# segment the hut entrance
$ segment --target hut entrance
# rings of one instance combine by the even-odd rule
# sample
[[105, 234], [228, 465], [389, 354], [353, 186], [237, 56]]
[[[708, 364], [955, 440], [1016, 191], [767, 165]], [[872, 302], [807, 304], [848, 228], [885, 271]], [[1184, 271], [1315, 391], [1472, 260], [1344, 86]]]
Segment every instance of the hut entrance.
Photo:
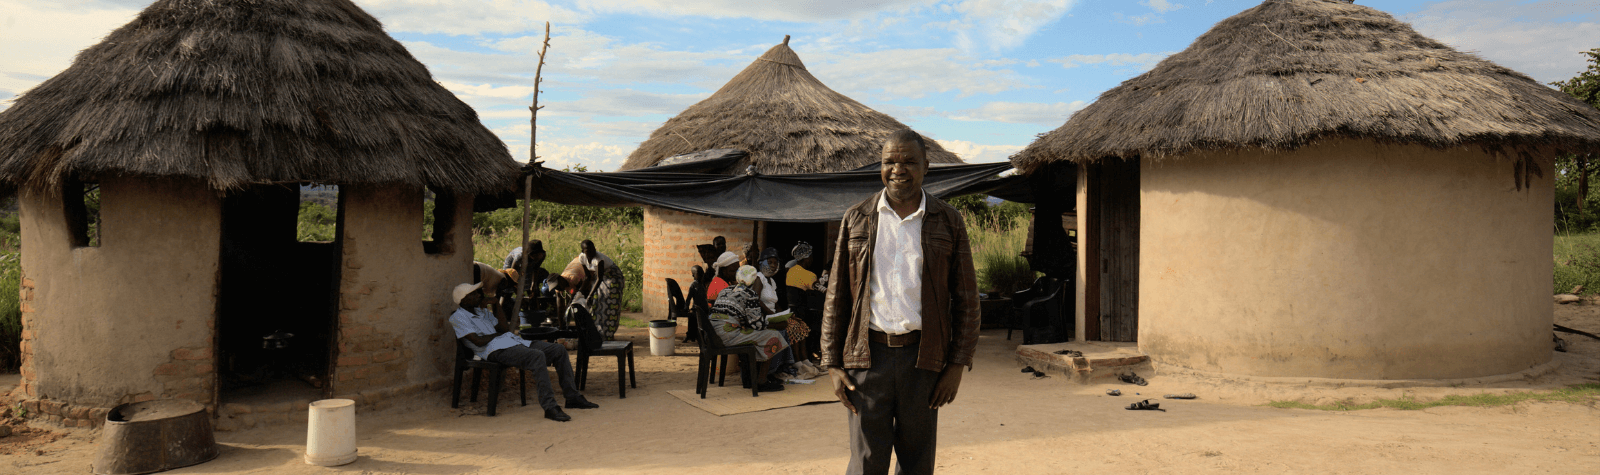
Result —
[[1138, 316], [1140, 196], [1139, 161], [1107, 158], [1099, 166], [1098, 229], [1088, 232], [1098, 232], [1099, 288], [1098, 336], [1101, 341], [1137, 341]]
[[220, 290], [217, 313], [218, 402], [253, 404], [321, 398], [328, 385], [330, 349], [337, 319], [339, 245], [342, 223], [342, 196], [335, 187], [283, 185], [260, 185], [229, 193], [223, 201]]

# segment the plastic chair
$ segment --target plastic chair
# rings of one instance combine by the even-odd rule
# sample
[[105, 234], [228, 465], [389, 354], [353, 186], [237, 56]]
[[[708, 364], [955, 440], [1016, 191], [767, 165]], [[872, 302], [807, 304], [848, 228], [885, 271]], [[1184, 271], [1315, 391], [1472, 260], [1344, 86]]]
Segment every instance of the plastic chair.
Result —
[[692, 312], [699, 323], [700, 334], [699, 365], [696, 384], [696, 391], [700, 398], [705, 398], [712, 378], [717, 378], [719, 387], [725, 384], [725, 374], [716, 372], [718, 358], [720, 358], [722, 367], [726, 368], [728, 355], [734, 355], [740, 358], [741, 378], [745, 385], [751, 389], [753, 398], [759, 396], [759, 385], [755, 383], [754, 374], [764, 374], [755, 369], [759, 349], [754, 345], [725, 346], [709, 321], [709, 311], [703, 312], [697, 309]]
[[474, 359], [475, 355], [461, 340], [457, 339], [451, 407], [459, 409], [461, 384], [465, 370], [472, 369], [472, 382], [469, 402], [476, 402], [481, 375], [486, 370], [490, 371], [491, 378], [488, 385], [488, 399], [487, 416], [496, 416], [498, 398], [504, 377], [504, 370], [511, 369], [517, 372], [522, 406], [526, 406], [526, 374], [519, 368], [515, 368], [491, 361]]
[[686, 318], [688, 311], [688, 305], [680, 286], [675, 279], [667, 278], [666, 283], [668, 299], [668, 319], [676, 322], [681, 318]]
[[616, 356], [619, 391], [619, 399], [626, 397], [626, 390], [631, 382], [632, 387], [637, 387], [633, 354], [633, 341], [624, 341], [604, 340], [586, 307], [580, 304], [574, 304], [568, 312], [572, 316], [579, 333], [578, 358], [575, 370], [575, 382], [579, 390], [583, 390], [586, 386], [590, 358], [596, 356]]
[[1047, 323], [1053, 321], [1050, 317], [1061, 312], [1060, 295], [1063, 288], [1059, 279], [1046, 276], [1037, 279], [1029, 289], [1015, 293], [1012, 298], [1013, 308], [1007, 320], [1008, 341], [1013, 330], [1022, 330], [1024, 334], [1024, 344], [1033, 344], [1032, 331], [1043, 327], [1035, 323], [1042, 321]]

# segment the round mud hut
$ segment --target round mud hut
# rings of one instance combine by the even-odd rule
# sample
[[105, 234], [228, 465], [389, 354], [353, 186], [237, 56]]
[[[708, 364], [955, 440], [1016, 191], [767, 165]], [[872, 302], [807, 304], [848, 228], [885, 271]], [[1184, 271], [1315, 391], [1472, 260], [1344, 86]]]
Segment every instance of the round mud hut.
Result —
[[[743, 173], [752, 166], [760, 174], [787, 174], [849, 171], [880, 160], [881, 140], [905, 125], [827, 87], [808, 71], [786, 39], [767, 51], [712, 95], [664, 123], [629, 156], [619, 172], [653, 166], [670, 157], [710, 149], [726, 148], [747, 151], [749, 157], [724, 172], [728, 174]], [[644, 219], [643, 310], [650, 319], [667, 317], [665, 278], [673, 278], [686, 287], [691, 267], [703, 263], [694, 246], [724, 236], [729, 250], [736, 252], [747, 244], [777, 248], [785, 260], [796, 241], [807, 241], [815, 247], [820, 260], [830, 255], [837, 223], [771, 223], [706, 216], [647, 206]], [[931, 163], [960, 163], [960, 159], [931, 139], [926, 140]]]
[[1012, 158], [1022, 173], [1039, 173], [1051, 167], [1076, 167], [1080, 238], [1078, 326], [1093, 338], [1132, 340], [1155, 362], [1172, 368], [1237, 376], [1382, 380], [1478, 378], [1544, 371], [1551, 361], [1553, 160], [1559, 153], [1600, 149], [1600, 112], [1530, 78], [1423, 36], [1386, 13], [1340, 0], [1270, 0], [1217, 24], [1185, 50], [1118, 86]]
[[[428, 70], [382, 30], [380, 23], [348, 0], [160, 0], [77, 56], [70, 67], [19, 97], [0, 117], [0, 179], [15, 187], [20, 205], [22, 250], [22, 380], [16, 392], [37, 415], [70, 426], [98, 425], [108, 409], [121, 403], [162, 398], [188, 399], [211, 406], [222, 430], [305, 416], [305, 403], [326, 397], [351, 397], [363, 404], [381, 404], [388, 397], [448, 384], [455, 340], [445, 319], [452, 307], [449, 286], [471, 279], [470, 211], [474, 195], [509, 190], [519, 170], [500, 140], [483, 126], [472, 109], [434, 81]], [[297, 230], [303, 202], [316, 198], [331, 204], [331, 240]], [[423, 231], [429, 212], [433, 230]]]

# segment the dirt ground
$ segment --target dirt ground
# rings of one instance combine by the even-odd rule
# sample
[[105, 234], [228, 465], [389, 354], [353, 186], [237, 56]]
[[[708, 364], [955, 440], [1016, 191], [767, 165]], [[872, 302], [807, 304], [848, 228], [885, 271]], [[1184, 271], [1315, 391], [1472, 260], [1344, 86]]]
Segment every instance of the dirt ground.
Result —
[[[1529, 403], [1493, 408], [1444, 407], [1418, 411], [1384, 409], [1344, 412], [1270, 408], [1260, 405], [1276, 399], [1323, 403], [1341, 400], [1359, 402], [1410, 395], [1426, 400], [1447, 395], [1553, 388], [1600, 380], [1600, 341], [1564, 333], [1572, 352], [1556, 354], [1560, 370], [1534, 379], [1479, 387], [1395, 389], [1306, 387], [1294, 385], [1208, 381], [1191, 377], [1152, 375], [1144, 388], [1120, 383], [1078, 387], [1059, 377], [1036, 378], [1019, 370], [1011, 355], [1018, 340], [1005, 341], [1003, 329], [983, 333], [975, 370], [965, 376], [957, 401], [941, 411], [939, 466], [943, 473], [1196, 473], [1594, 473], [1600, 465], [1600, 407], [1595, 403]], [[595, 365], [586, 394], [602, 408], [572, 412], [572, 423], [546, 421], [536, 406], [519, 407], [510, 391], [498, 417], [483, 416], [483, 403], [453, 411], [444, 392], [418, 398], [381, 413], [358, 412], [359, 460], [349, 465], [328, 468], [304, 465], [305, 425], [295, 424], [217, 434], [222, 456], [213, 461], [167, 473], [264, 473], [283, 474], [628, 473], [801, 474], [842, 472], [848, 455], [844, 408], [834, 403], [719, 417], [688, 406], [665, 392], [693, 387], [696, 360], [686, 346], [674, 357], [650, 357], [643, 329], [626, 329], [618, 334], [636, 342], [639, 386], [619, 401], [608, 361]], [[0, 439], [0, 474], [87, 474], [99, 431], [16, 426], [26, 432]], [[1556, 323], [1600, 334], [1600, 302], [1586, 301], [1581, 305], [1556, 306]], [[1131, 401], [1178, 392], [1194, 392], [1197, 401], [1158, 400], [1166, 412], [1123, 410]], [[1109, 387], [1123, 390], [1122, 398], [1103, 395]]]

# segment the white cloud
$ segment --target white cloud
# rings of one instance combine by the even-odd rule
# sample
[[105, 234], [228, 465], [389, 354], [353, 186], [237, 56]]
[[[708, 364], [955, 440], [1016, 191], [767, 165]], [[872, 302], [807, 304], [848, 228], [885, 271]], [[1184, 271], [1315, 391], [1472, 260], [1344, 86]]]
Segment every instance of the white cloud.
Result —
[[992, 94], [1031, 87], [1023, 77], [1008, 69], [990, 69], [962, 55], [958, 50], [945, 48], [941, 49], [902, 49], [818, 55], [817, 60], [806, 58], [809, 70], [820, 80], [832, 88], [859, 101], [870, 97], [884, 100], [921, 98], [931, 93], [956, 92], [962, 97], [978, 94]]
[[642, 12], [675, 16], [701, 16], [715, 18], [748, 18], [761, 20], [795, 22], [812, 22], [836, 20], [863, 19], [880, 12], [902, 12], [914, 7], [931, 4], [936, 0], [822, 0], [800, 1], [699, 0], [690, 1], [676, 0], [591, 0], [584, 3], [584, 8], [597, 12], [638, 14]]
[[1184, 5], [1172, 3], [1166, 0], [1150, 0], [1146, 1], [1141, 1], [1138, 3], [1149, 7], [1157, 13], [1164, 13], [1184, 8]]
[[1025, 145], [989, 145], [960, 140], [936, 140], [943, 148], [956, 154], [964, 161], [968, 163], [990, 163], [1007, 161], [1010, 155], [1014, 154], [1022, 149]]
[[[138, 10], [89, 2], [68, 0], [60, 3], [48, 3], [17, 0], [0, 0], [0, 50], [5, 54], [0, 54], [0, 98], [18, 95], [68, 67], [78, 52], [97, 43], [107, 34], [132, 20]], [[10, 106], [5, 102], [0, 108]]]
[[1077, 0], [961, 0], [948, 10], [963, 16], [958, 19], [932, 26], [949, 30], [955, 33], [957, 47], [965, 51], [973, 51], [985, 45], [990, 50], [997, 51], [1018, 46], [1044, 26], [1053, 23], [1073, 7]]
[[1045, 103], [989, 102], [975, 109], [962, 110], [949, 115], [951, 119], [965, 121], [993, 121], [1011, 123], [1044, 125], [1050, 127], [1057, 127], [1064, 123], [1072, 114], [1086, 107], [1090, 103], [1081, 100], [1070, 102]]
[[1599, 46], [1595, 40], [1600, 37], [1600, 14], [1592, 3], [1549, 1], [1530, 2], [1510, 0], [1455, 0], [1432, 4], [1420, 12], [1401, 18], [1412, 23], [1419, 33], [1445, 43], [1461, 51], [1476, 52], [1479, 56], [1528, 75], [1541, 82], [1547, 83], [1572, 77], [1585, 69], [1585, 57], [1578, 52]]
[[538, 28], [545, 21], [564, 24], [581, 22], [585, 17], [575, 11], [537, 0], [474, 0], [470, 2], [455, 2], [451, 0], [354, 0], [362, 8], [381, 20], [389, 31], [459, 35], [480, 35], [484, 33], [514, 33]]
[[1174, 53], [1170, 52], [1132, 54], [1124, 53], [1100, 54], [1089, 55], [1085, 54], [1074, 54], [1059, 58], [1047, 59], [1046, 61], [1060, 64], [1065, 68], [1073, 68], [1081, 66], [1134, 66], [1141, 72], [1151, 69], [1162, 60]]

